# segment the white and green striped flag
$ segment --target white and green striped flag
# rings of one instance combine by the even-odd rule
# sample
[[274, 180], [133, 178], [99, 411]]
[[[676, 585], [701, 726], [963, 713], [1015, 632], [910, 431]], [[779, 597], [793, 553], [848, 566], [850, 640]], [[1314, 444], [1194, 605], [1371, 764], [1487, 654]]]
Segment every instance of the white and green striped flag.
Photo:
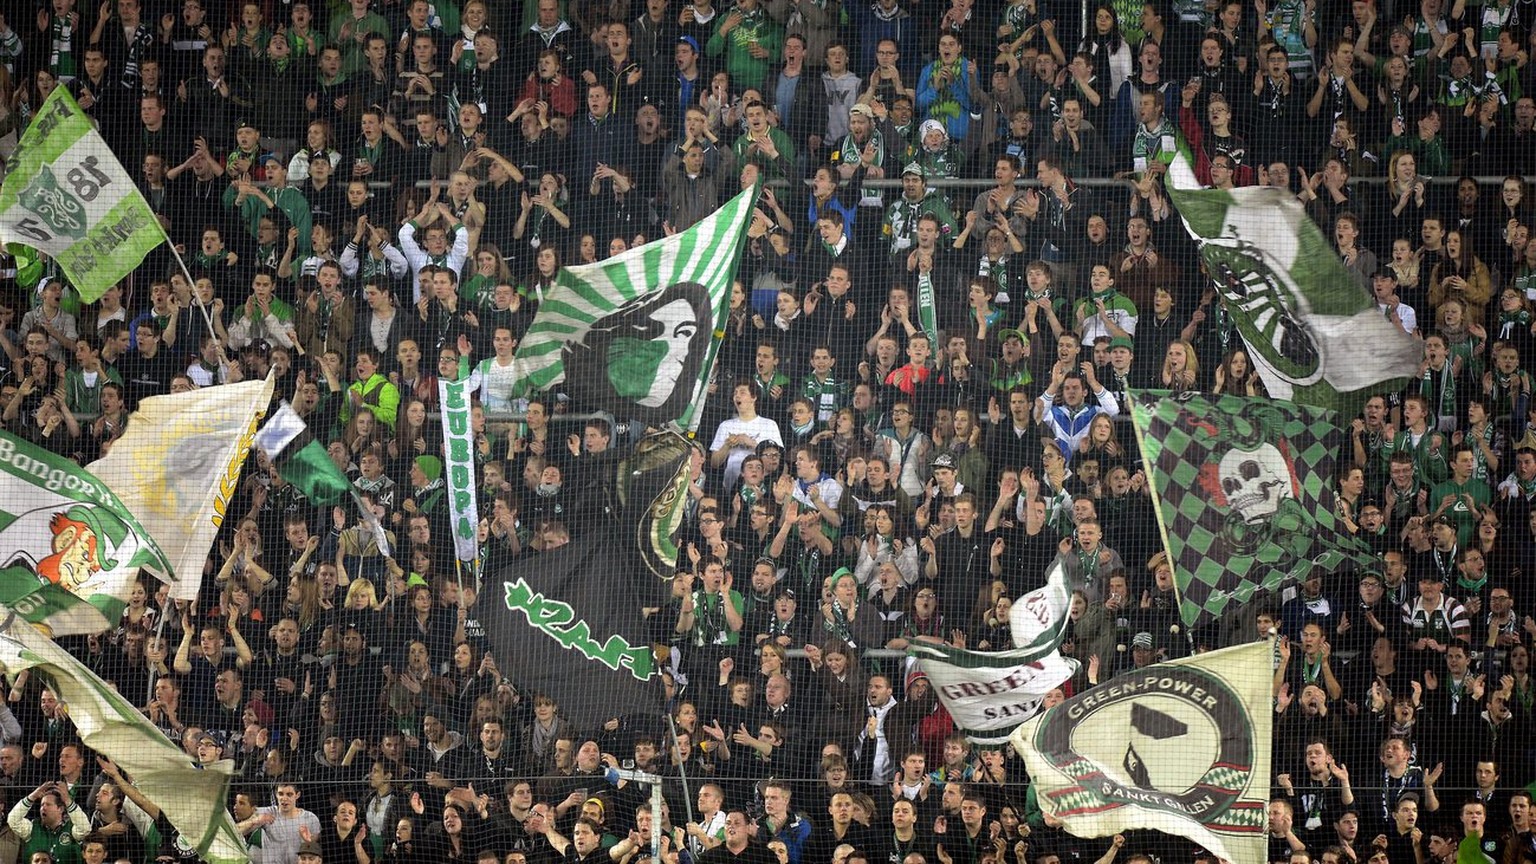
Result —
[[1245, 187], [1229, 190], [1201, 189], [1184, 146], [1168, 166], [1167, 189], [1189, 233], [1196, 241], [1209, 276], [1271, 397], [1336, 411], [1346, 419], [1354, 416], [1369, 394], [1400, 389], [1415, 370], [1423, 352], [1419, 343], [1379, 312], [1373, 298], [1361, 288], [1294, 195], [1275, 187]]
[[127, 506], [103, 480], [67, 458], [61, 457], [4, 432], [0, 432], [0, 599], [25, 619], [60, 635], [97, 633], [116, 625], [141, 566], [169, 575], [172, 569], [165, 554]]
[[65, 87], [56, 87], [26, 128], [7, 164], [8, 173], [0, 190], [0, 241], [39, 250], [56, 260], [85, 303], [92, 302], [139, 265], [150, 251], [168, 238], [134, 181]]
[[730, 297], [757, 192], [756, 186], [735, 196], [712, 214], [681, 233], [651, 242], [599, 263], [563, 268], [556, 285], [545, 291], [535, 319], [519, 345], [516, 360], [523, 395], [561, 385], [581, 410], [600, 411], [658, 427], [673, 423], [690, 434], [697, 429], [707, 385], [725, 323]]
[[1014, 648], [1002, 651], [975, 651], [922, 641], [912, 641], [907, 650], [931, 681], [935, 693], [954, 719], [957, 727], [973, 743], [984, 746], [1004, 745], [1013, 729], [1043, 710], [1045, 697], [1075, 674], [1079, 663], [1058, 653], [1069, 622], [1071, 589], [1060, 557], [1050, 567], [1045, 585], [1018, 598], [1010, 610], [1010, 627]]
[[84, 745], [113, 760], [176, 830], [178, 845], [197, 852], [196, 857], [211, 864], [243, 864], [249, 860], [245, 843], [225, 805], [234, 765], [227, 759], [208, 766], [197, 765], [181, 747], [171, 742], [134, 705], [63, 648], [9, 614], [0, 625], [0, 666], [12, 678], [25, 669], [43, 677], [59, 698]]

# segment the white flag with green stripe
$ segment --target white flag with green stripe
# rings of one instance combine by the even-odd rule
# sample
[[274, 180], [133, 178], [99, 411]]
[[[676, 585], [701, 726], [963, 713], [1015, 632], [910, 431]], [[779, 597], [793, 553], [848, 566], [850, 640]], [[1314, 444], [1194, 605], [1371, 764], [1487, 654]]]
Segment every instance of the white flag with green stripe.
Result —
[[57, 635], [101, 632], [117, 624], [141, 566], [166, 574], [173, 572], [169, 560], [146, 529], [106, 482], [72, 461], [0, 431], [0, 600], [27, 620], [46, 627]]
[[704, 396], [727, 315], [732, 282], [736, 276], [757, 191], [756, 187], [742, 192], [691, 228], [594, 264], [563, 268], [555, 286], [545, 290], [535, 319], [519, 345], [516, 361], [523, 394], [561, 387], [581, 410], [602, 411], [657, 427], [674, 422], [688, 433], [697, 430]]
[[168, 238], [134, 181], [65, 87], [56, 87], [25, 129], [7, 164], [8, 173], [0, 190], [0, 241], [18, 244], [44, 252], [59, 264], [85, 303], [92, 302], [139, 265], [150, 251]]
[[113, 761], [178, 832], [174, 842], [210, 864], [243, 864], [249, 860], [245, 843], [225, 805], [234, 767], [229, 759], [205, 766], [197, 765], [181, 747], [167, 739], [135, 706], [64, 649], [0, 607], [6, 618], [0, 624], [0, 667], [13, 678], [25, 669], [43, 677], [66, 710], [83, 744]]
[[932, 683], [933, 690], [954, 719], [957, 727], [972, 742], [983, 746], [1004, 744], [1015, 727], [1042, 711], [1046, 697], [1076, 673], [1078, 662], [1062, 656], [1058, 650], [1069, 624], [1071, 589], [1060, 557], [1049, 569], [1045, 585], [1018, 598], [1010, 610], [1010, 627], [1014, 648], [1002, 651], [973, 651], [925, 641], [913, 641], [907, 649]]
[[1167, 189], [1188, 231], [1198, 244], [1205, 268], [1225, 308], [1208, 310], [1208, 318], [1220, 311], [1230, 317], [1271, 397], [1338, 411], [1345, 418], [1352, 417], [1369, 394], [1400, 389], [1415, 370], [1423, 352], [1420, 344], [1378, 310], [1373, 298], [1362, 289], [1294, 195], [1275, 187], [1245, 187], [1229, 190], [1200, 188], [1184, 148], [1172, 159], [1167, 178]]

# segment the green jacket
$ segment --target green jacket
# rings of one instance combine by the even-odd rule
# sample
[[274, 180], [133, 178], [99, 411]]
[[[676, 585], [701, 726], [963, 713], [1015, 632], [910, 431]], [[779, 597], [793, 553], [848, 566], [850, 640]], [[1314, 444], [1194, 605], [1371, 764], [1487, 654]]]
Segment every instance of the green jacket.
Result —
[[360, 393], [362, 406], [373, 413], [378, 421], [392, 431], [395, 427], [400, 397], [399, 389], [382, 375], [376, 372], [370, 379], [353, 383], [348, 389], [348, 396], [341, 409], [341, 419], [344, 424], [350, 420], [352, 412], [351, 393]]
[[[279, 189], [264, 189], [264, 193], [284, 215], [290, 225], [298, 230], [295, 246], [295, 261], [300, 262], [311, 255], [311, 241], [312, 216], [309, 204], [302, 192], [290, 185]], [[240, 216], [252, 238], [258, 237], [259, 220], [271, 210], [258, 196], [249, 196], [237, 205], [238, 189], [232, 183], [224, 192], [222, 202], [226, 209], [234, 209], [238, 206]]]
[[89, 817], [78, 805], [71, 803], [62, 822], [53, 829], [46, 828], [39, 818], [27, 818], [27, 814], [33, 803], [27, 796], [22, 796], [8, 813], [7, 824], [22, 842], [19, 860], [29, 860], [34, 852], [49, 852], [56, 864], [83, 864], [79, 842], [91, 829]]
[[[724, 57], [724, 69], [730, 74], [733, 88], [738, 92], [751, 88], [757, 89], [764, 86], [770, 66], [780, 62], [784, 33], [783, 26], [770, 18], [761, 6], [728, 33], [722, 34], [720, 28], [733, 11], [738, 11], [734, 6], [729, 9], [721, 10], [717, 16], [714, 30], [706, 46], [706, 54], [712, 58]], [[767, 50], [767, 56], [761, 59], [751, 56], [750, 47], [755, 44]]]

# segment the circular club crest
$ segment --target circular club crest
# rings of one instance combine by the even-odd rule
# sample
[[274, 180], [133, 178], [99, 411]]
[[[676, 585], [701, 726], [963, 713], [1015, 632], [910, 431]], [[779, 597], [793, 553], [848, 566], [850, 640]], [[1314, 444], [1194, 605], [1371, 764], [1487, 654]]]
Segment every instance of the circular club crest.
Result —
[[1222, 679], [1196, 667], [1156, 666], [1133, 672], [1075, 698], [1048, 714], [1034, 736], [1034, 745], [1049, 762], [1078, 784], [1051, 793], [1058, 818], [1134, 806], [1175, 812], [1218, 830], [1250, 829], [1264, 820], [1263, 806], [1234, 808], [1253, 778], [1254, 732], [1240, 699]]

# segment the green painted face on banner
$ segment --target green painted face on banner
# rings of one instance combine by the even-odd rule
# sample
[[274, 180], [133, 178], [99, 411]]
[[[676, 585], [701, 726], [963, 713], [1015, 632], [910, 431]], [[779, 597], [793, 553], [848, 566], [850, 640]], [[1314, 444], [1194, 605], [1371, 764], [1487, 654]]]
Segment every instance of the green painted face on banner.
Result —
[[578, 341], [568, 341], [564, 347], [565, 387], [574, 399], [586, 406], [599, 406], [615, 414], [657, 426], [678, 419], [693, 396], [698, 377], [707, 355], [713, 328], [713, 312], [707, 290], [700, 283], [682, 282], [640, 297], [597, 320]]
[[616, 392], [647, 408], [656, 408], [666, 402], [675, 388], [699, 326], [692, 305], [684, 299], [676, 299], [654, 311], [648, 318], [660, 326], [654, 338], [647, 340], [624, 337], [615, 338], [609, 345], [607, 351], [609, 378]]

